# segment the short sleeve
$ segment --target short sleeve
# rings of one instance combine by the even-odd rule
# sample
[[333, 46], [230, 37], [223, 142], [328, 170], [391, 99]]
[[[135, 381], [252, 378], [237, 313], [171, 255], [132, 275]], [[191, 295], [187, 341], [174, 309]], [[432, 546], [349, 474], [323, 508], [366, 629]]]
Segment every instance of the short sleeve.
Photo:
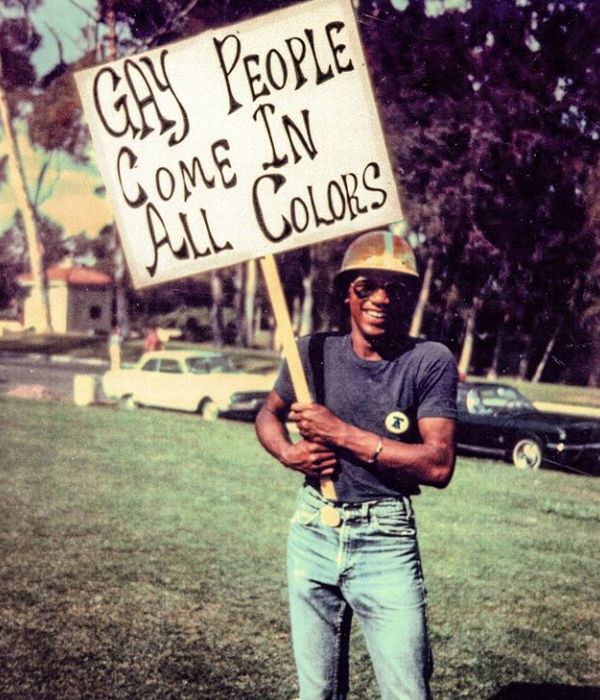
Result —
[[417, 417], [421, 418], [428, 417], [444, 417], [456, 419], [457, 415], [456, 399], [458, 375], [456, 362], [448, 348], [438, 343], [432, 343], [427, 350], [420, 367], [418, 386], [419, 399]]
[[[291, 377], [287, 361], [283, 359], [280, 365], [278, 375], [274, 385], [274, 389], [277, 394], [287, 405], [296, 402], [296, 396]], [[304, 369], [307, 374], [307, 379], [312, 389], [312, 373], [308, 365], [307, 359], [308, 355], [308, 345], [309, 337], [305, 336], [298, 340], [298, 348]]]
[[278, 395], [286, 404], [292, 404], [295, 400], [295, 394], [292, 383], [287, 360], [282, 360], [280, 364], [278, 375], [274, 385], [274, 390]]

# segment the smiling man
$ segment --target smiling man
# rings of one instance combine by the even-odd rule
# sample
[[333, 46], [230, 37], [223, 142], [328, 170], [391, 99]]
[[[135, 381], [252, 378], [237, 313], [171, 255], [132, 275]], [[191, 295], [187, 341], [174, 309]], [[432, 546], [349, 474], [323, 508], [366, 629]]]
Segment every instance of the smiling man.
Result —
[[[261, 444], [286, 467], [306, 475], [290, 528], [288, 543], [288, 573], [293, 643], [302, 700], [340, 700], [347, 696], [349, 639], [352, 616], [356, 615], [366, 639], [383, 700], [427, 700], [433, 659], [428, 640], [424, 585], [411, 498], [419, 494], [421, 484], [443, 488], [451, 479], [455, 462], [454, 435], [457, 370], [449, 349], [437, 343], [412, 339], [406, 333], [420, 285], [413, 252], [405, 240], [387, 231], [372, 231], [357, 238], [348, 248], [335, 281], [337, 295], [348, 311], [350, 329], [348, 334], [320, 334], [299, 340], [299, 348], [311, 390], [319, 403], [297, 404], [286, 363], [282, 366], [277, 382], [255, 423]], [[321, 477], [333, 477], [337, 500], [326, 499], [319, 490]], [[295, 422], [302, 439], [292, 442], [285, 425], [289, 419]]]

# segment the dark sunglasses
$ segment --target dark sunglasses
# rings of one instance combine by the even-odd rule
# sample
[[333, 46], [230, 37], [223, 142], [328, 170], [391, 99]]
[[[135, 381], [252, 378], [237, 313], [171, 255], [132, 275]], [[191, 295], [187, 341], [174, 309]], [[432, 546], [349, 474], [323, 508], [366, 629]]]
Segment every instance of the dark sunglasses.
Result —
[[350, 285], [351, 288], [359, 299], [365, 299], [371, 296], [377, 291], [381, 289], [385, 292], [389, 300], [397, 301], [406, 297], [410, 292], [408, 285], [401, 282], [380, 282], [374, 279], [365, 278], [367, 279], [360, 279]]

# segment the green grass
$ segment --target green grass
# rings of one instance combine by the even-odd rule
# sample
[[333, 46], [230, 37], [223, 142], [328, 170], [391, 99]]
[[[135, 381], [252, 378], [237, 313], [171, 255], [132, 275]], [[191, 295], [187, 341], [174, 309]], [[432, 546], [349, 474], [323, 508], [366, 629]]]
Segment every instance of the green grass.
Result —
[[[0, 398], [2, 417], [2, 457], [0, 471], [0, 698], [200, 698], [208, 700], [283, 700], [293, 697], [295, 681], [288, 629], [284, 571], [285, 536], [299, 479], [262, 453], [249, 424], [227, 421], [205, 424], [195, 416], [155, 411], [121, 412], [115, 409]], [[431, 630], [437, 664], [432, 688], [441, 700], [488, 698], [513, 680], [587, 686], [600, 683], [599, 610], [597, 592], [598, 512], [600, 481], [544, 470], [533, 476], [492, 461], [460, 460], [453, 484], [444, 492], [427, 489], [415, 500], [429, 594]], [[378, 697], [364, 645], [356, 633], [352, 658], [352, 699], [367, 700]]]

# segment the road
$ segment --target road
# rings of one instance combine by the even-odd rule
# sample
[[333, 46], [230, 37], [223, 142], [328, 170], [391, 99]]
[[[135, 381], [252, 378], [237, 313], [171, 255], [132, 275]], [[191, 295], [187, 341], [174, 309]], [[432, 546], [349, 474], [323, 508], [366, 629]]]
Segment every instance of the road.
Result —
[[63, 358], [25, 355], [21, 356], [14, 354], [0, 354], [0, 392], [4, 393], [18, 386], [27, 385], [41, 385], [54, 394], [66, 399], [72, 399], [74, 378], [76, 374], [96, 375], [101, 376], [108, 368], [108, 363], [96, 364], [88, 364]]

